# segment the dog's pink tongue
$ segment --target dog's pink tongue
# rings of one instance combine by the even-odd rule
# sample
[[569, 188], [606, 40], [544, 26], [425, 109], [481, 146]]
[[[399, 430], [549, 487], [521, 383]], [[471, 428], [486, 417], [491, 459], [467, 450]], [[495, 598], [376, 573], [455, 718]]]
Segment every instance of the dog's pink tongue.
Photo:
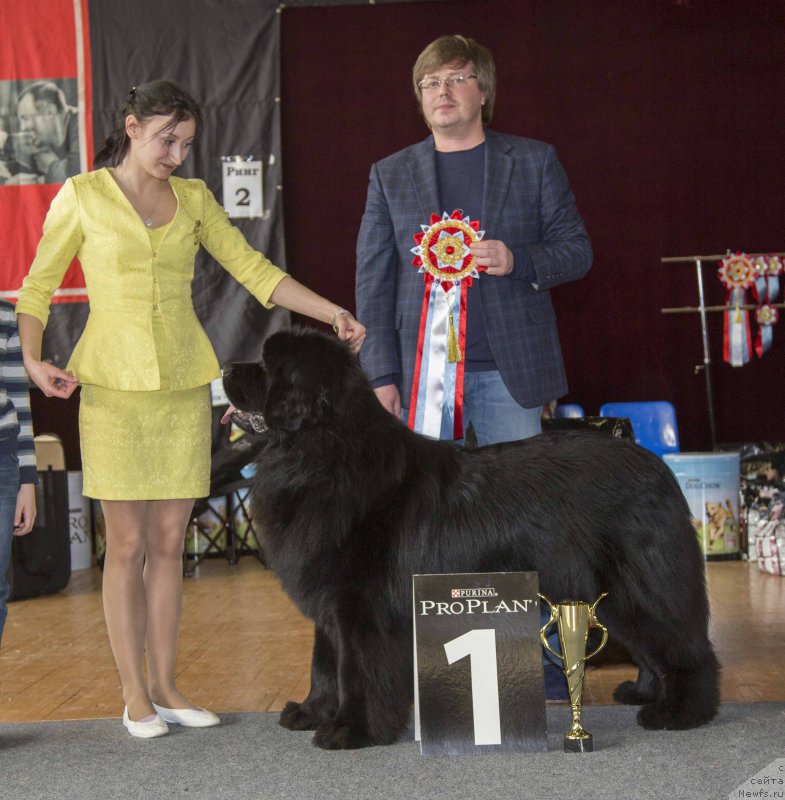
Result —
[[233, 405], [230, 405], [220, 420], [221, 424], [226, 424], [230, 422], [232, 414], [237, 410]]

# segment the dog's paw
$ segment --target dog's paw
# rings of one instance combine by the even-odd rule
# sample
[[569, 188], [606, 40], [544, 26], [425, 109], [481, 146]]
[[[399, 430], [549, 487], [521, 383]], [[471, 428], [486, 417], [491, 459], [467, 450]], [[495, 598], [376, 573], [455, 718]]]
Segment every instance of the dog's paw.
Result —
[[708, 723], [715, 716], [715, 712], [708, 710], [702, 710], [695, 708], [684, 708], [676, 710], [665, 708], [654, 703], [645, 705], [639, 710], [637, 719], [642, 728], [653, 730], [687, 730], [699, 727]]
[[639, 705], [650, 702], [653, 698], [649, 695], [640, 691], [635, 681], [625, 681], [617, 686], [613, 693], [613, 699], [622, 704]]
[[279, 718], [279, 724], [284, 727], [290, 730], [315, 730], [318, 724], [318, 720], [300, 703], [289, 701], [284, 707]]
[[638, 724], [645, 729], [654, 730], [664, 730], [669, 728], [668, 722], [670, 721], [671, 715], [661, 709], [654, 703], [649, 703], [641, 708], [638, 713], [637, 718]]
[[373, 743], [365, 732], [355, 730], [345, 725], [329, 723], [317, 727], [313, 740], [314, 746], [328, 750], [355, 749], [369, 746]]

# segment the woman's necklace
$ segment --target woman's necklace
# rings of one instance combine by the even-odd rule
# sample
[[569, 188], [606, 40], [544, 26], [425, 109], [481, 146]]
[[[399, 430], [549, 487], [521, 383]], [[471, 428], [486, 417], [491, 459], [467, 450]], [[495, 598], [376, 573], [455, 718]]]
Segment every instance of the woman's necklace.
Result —
[[[140, 209], [140, 205], [138, 201], [138, 195], [135, 190], [133, 195], [137, 196], [137, 202], [133, 204], [135, 209], [141, 218], [145, 226], [149, 228], [152, 228], [154, 224], [154, 215], [160, 202], [161, 197], [159, 196], [150, 212], [146, 216]], [[131, 185], [126, 172], [124, 162], [121, 165], [121, 167], [127, 189], [131, 187]]]

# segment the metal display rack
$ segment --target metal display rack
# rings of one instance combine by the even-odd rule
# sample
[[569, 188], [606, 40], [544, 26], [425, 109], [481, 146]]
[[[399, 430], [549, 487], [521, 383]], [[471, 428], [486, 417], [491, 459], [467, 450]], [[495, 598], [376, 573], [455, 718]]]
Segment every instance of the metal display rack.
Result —
[[[699, 313], [700, 319], [703, 353], [703, 364], [695, 366], [695, 373], [703, 371], [706, 385], [707, 407], [712, 449], [715, 450], [717, 445], [717, 437], [711, 374], [711, 360], [707, 314], [715, 312], [725, 312], [737, 306], [724, 305], [720, 306], [706, 306], [702, 269], [705, 263], [718, 263], [733, 253], [727, 252], [721, 255], [703, 255], [676, 257], [661, 257], [661, 264], [694, 264], [700, 305], [660, 309], [663, 314]], [[774, 256], [785, 257], [785, 253], [744, 253], [751, 259], [764, 256]], [[747, 310], [756, 309], [756, 305], [746, 304], [738, 307]], [[785, 308], [785, 303], [771, 303], [773, 308]]]

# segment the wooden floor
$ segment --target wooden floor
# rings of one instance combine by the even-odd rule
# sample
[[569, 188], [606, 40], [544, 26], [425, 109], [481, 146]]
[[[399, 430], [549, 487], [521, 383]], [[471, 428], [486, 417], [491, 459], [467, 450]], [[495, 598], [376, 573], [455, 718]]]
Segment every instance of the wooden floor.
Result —
[[[301, 700], [308, 692], [312, 627], [287, 600], [273, 575], [249, 556], [233, 567], [218, 559], [204, 562], [195, 577], [185, 579], [185, 600], [178, 669], [178, 687], [195, 702], [219, 712], [280, 710], [287, 699]], [[102, 619], [99, 572], [96, 568], [75, 572], [68, 588], [60, 594], [10, 604], [0, 659], [0, 722], [118, 717], [122, 711], [120, 689]], [[722, 666], [723, 701], [785, 701], [785, 682], [782, 678], [785, 659], [785, 578], [767, 575], [745, 562], [720, 562], [706, 566], [713, 612], [712, 635]], [[611, 691], [619, 681], [635, 675], [631, 665], [606, 665], [588, 672], [584, 703], [611, 703]]]

